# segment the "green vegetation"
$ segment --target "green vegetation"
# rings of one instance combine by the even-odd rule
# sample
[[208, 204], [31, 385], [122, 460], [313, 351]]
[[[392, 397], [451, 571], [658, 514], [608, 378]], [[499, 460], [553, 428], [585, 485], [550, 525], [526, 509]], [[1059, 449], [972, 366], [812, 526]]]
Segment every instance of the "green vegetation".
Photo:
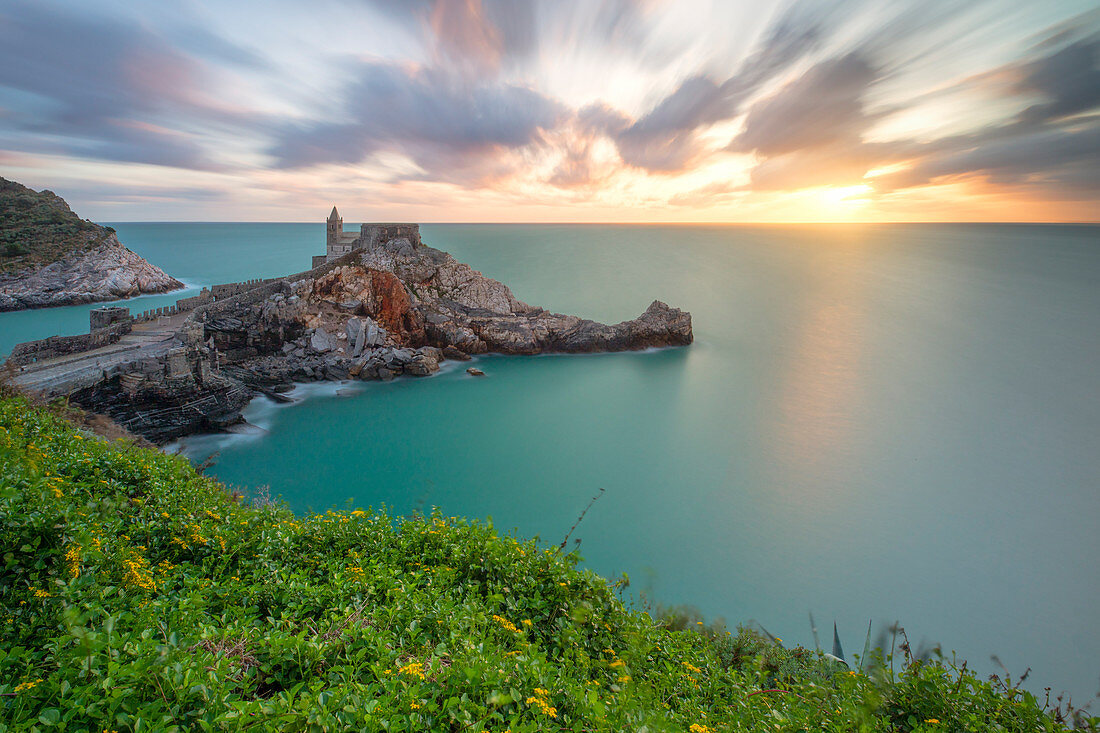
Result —
[[252, 505], [195, 471], [184, 459], [82, 433], [56, 414], [16, 398], [0, 400], [0, 696], [0, 730], [116, 731], [161, 730], [618, 731], [1035, 731], [1063, 729], [1056, 715], [1028, 693], [985, 682], [945, 665], [907, 659], [893, 672], [889, 660], [861, 672], [835, 667], [820, 655], [743, 630], [735, 635], [694, 622], [675, 629], [624, 607], [611, 585], [576, 566], [577, 556], [497, 535], [490, 526], [436, 515], [397, 519], [357, 510], [298, 517], [278, 505]]
[[47, 264], [74, 252], [83, 250], [101, 241], [111, 230], [81, 219], [72, 212], [61, 198], [49, 191], [36, 192], [18, 183], [0, 178], [0, 272], [16, 271], [30, 266]]

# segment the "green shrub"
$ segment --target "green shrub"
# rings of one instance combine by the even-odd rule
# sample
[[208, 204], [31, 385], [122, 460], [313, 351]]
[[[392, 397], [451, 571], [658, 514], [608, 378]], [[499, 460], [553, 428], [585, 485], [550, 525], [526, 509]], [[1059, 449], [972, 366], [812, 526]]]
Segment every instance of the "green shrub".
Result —
[[[101, 242], [109, 233], [107, 229], [81, 219], [71, 212], [63, 201], [48, 191], [36, 192], [15, 182], [0, 178], [0, 242], [6, 242], [3, 253], [7, 261], [0, 260], [0, 272], [19, 269], [32, 264], [45, 264], [85, 250]], [[18, 246], [17, 250], [12, 248], [13, 243]]]
[[578, 557], [498, 534], [488, 525], [434, 514], [400, 519], [359, 510], [297, 516], [280, 506], [255, 506], [234, 498], [218, 483], [196, 473], [184, 459], [84, 435], [55, 415], [14, 398], [0, 402], [0, 730], [236, 730], [541, 731], [545, 730], [752, 731], [1060, 730], [1056, 716], [1028, 694], [1008, 692], [940, 663], [908, 665], [895, 675], [879, 664], [871, 674], [839, 672], [815, 652], [784, 647], [751, 631], [723, 632], [695, 623], [676, 631], [624, 606], [604, 579], [576, 567]]

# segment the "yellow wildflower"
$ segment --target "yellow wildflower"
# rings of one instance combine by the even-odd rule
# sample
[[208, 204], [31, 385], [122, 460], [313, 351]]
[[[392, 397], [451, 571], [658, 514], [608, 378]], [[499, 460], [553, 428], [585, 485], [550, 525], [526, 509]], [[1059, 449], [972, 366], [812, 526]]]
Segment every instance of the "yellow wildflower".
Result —
[[709, 727], [697, 724], [691, 724], [689, 727], [689, 731], [692, 733], [713, 733]]
[[44, 680], [40, 678], [35, 680], [31, 681], [24, 682], [20, 684], [15, 688], [14, 693], [20, 693], [32, 689]]
[[504, 628], [508, 630], [516, 633], [520, 633], [520, 629], [511, 622], [501, 616], [494, 614], [492, 617]]
[[[553, 718], [557, 718], [557, 709], [550, 705], [548, 701], [538, 696], [531, 696], [526, 699], [526, 704], [530, 706], [536, 706], [543, 714]], [[546, 693], [545, 690], [536, 689], [536, 693]]]
[[199, 532], [199, 526], [192, 524], [189, 526], [190, 536], [189, 538], [192, 543], [198, 545], [206, 545], [207, 541]]
[[34, 589], [33, 592], [36, 598], [45, 598], [52, 597], [52, 594], [45, 590], [41, 589]]
[[156, 585], [153, 579], [153, 571], [149, 568], [147, 559], [136, 553], [132, 553], [123, 563], [126, 568], [126, 572], [123, 577], [123, 583], [131, 587], [135, 587], [151, 591], [156, 591]]
[[701, 669], [687, 662], [681, 663], [688, 669], [693, 672], [699, 674], [703, 673]]
[[77, 545], [71, 545], [65, 554], [65, 558], [70, 575], [74, 579], [78, 578], [80, 574], [81, 564], [81, 548]]
[[927, 723], [934, 724], [939, 724], [940, 722], [938, 719], [934, 718], [929, 718], [931, 719], [927, 719], [923, 722]]
[[412, 661], [399, 669], [399, 673], [415, 677], [417, 677], [422, 680], [425, 679], [424, 668], [423, 664], [420, 662]]

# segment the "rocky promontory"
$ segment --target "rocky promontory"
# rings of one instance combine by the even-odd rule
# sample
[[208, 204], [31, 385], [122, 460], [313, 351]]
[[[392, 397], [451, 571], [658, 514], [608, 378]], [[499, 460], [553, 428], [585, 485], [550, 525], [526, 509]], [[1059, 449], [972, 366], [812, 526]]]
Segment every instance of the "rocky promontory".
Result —
[[22, 345], [14, 382], [46, 397], [66, 396], [89, 411], [108, 415], [124, 428], [160, 444], [191, 433], [222, 430], [241, 420], [241, 409], [258, 393], [280, 401], [296, 382], [375, 380], [430, 376], [447, 360], [467, 361], [472, 355], [616, 351], [687, 345], [693, 341], [691, 314], [654, 300], [639, 317], [612, 325], [556, 313], [519, 301], [507, 287], [440, 251], [401, 235], [351, 251], [297, 275], [212, 287], [203, 297], [185, 298], [186, 308], [136, 323], [125, 314], [93, 311], [94, 347], [77, 356], [60, 337]]
[[17, 183], [0, 178], [0, 311], [70, 305], [112, 300], [150, 293], [166, 292], [182, 288], [183, 284], [122, 245], [113, 230], [79, 218], [60, 197], [49, 191], [36, 192]]
[[424, 376], [438, 371], [440, 362], [486, 353], [521, 354], [620, 351], [691, 344], [693, 338], [691, 314], [656, 300], [637, 318], [611, 325], [553, 312], [518, 301], [509, 288], [436, 249], [397, 239], [348, 255], [340, 265], [280, 283], [262, 298], [247, 299], [201, 314], [206, 332], [231, 365], [227, 371], [253, 388], [288, 388], [292, 382], [341, 379], [388, 380], [401, 375]]

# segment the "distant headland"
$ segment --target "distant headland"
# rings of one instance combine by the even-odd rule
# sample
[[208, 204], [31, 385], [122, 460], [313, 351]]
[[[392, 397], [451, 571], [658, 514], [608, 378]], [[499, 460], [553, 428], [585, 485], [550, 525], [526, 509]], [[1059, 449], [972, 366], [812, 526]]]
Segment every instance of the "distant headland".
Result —
[[638, 318], [612, 325], [548, 311], [517, 300], [507, 286], [422, 243], [418, 224], [363, 224], [358, 233], [346, 233], [335, 205], [326, 221], [326, 253], [313, 257], [311, 269], [282, 277], [215, 285], [169, 306], [132, 316], [126, 307], [112, 306], [91, 311], [89, 334], [44, 339], [16, 345], [6, 363], [10, 378], [19, 389], [48, 398], [64, 396], [91, 411], [107, 415], [132, 432], [160, 443], [191, 433], [222, 429], [242, 420], [240, 410], [259, 392], [277, 400], [297, 382], [356, 379], [389, 381], [399, 376], [426, 376], [438, 371], [441, 361], [486, 353], [521, 354], [620, 351], [691, 344], [693, 338], [691, 314], [654, 300]]
[[0, 177], [0, 312], [36, 308], [72, 305], [114, 300], [143, 294], [168, 292], [183, 288], [183, 284], [122, 245], [113, 229], [79, 218], [62, 198], [48, 190], [37, 192], [18, 183]]

